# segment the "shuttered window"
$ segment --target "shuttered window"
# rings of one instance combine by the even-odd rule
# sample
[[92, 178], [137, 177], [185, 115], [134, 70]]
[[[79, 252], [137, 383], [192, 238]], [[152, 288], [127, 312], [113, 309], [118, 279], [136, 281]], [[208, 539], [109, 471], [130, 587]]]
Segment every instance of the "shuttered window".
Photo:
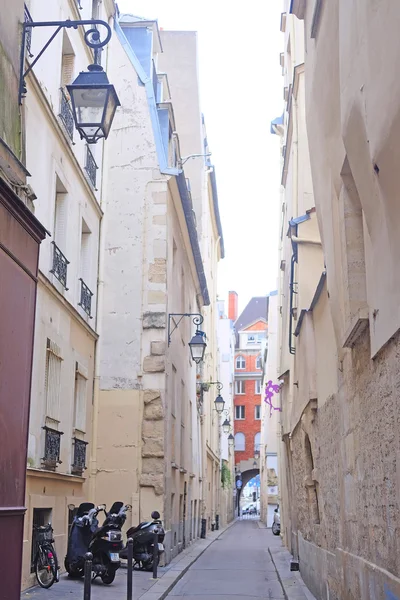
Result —
[[67, 250], [66, 245], [67, 215], [67, 195], [64, 193], [56, 193], [55, 212], [54, 239], [56, 244], [65, 255]]
[[74, 70], [75, 54], [63, 54], [62, 57], [61, 80], [61, 87], [65, 88], [68, 84], [72, 83], [74, 75]]
[[60, 392], [61, 370], [62, 358], [60, 348], [54, 342], [47, 338], [46, 359], [45, 384], [46, 398], [46, 416], [51, 419], [60, 422]]
[[74, 411], [74, 428], [85, 434], [86, 428], [86, 410], [87, 388], [87, 374], [83, 368], [76, 362], [75, 387], [75, 395], [74, 402], [75, 406]]

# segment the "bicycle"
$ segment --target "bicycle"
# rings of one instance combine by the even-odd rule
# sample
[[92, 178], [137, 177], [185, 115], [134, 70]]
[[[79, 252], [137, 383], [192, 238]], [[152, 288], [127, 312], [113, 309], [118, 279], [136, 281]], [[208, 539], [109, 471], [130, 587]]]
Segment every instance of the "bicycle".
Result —
[[41, 587], [47, 589], [51, 587], [54, 583], [59, 581], [59, 569], [57, 557], [54, 545], [53, 529], [50, 523], [48, 525], [35, 527], [34, 529], [37, 537], [37, 542], [38, 546], [34, 561], [34, 567], [37, 580]]

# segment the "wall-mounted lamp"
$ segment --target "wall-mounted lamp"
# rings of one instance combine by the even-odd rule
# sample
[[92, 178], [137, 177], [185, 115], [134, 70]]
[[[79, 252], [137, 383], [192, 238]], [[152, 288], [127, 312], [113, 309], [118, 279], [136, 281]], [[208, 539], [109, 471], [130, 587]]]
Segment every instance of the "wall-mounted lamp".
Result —
[[260, 452], [259, 450], [255, 450], [254, 452], [254, 456], [257, 461], [260, 457]]
[[[100, 64], [96, 63], [99, 50], [109, 42], [112, 33], [109, 24], [104, 21], [95, 19], [89, 20], [74, 20], [39, 22], [33, 22], [26, 10], [27, 17], [22, 26], [22, 39], [20, 59], [19, 99], [20, 105], [27, 92], [25, 79], [40, 58], [60, 31], [65, 28], [77, 29], [81, 25], [91, 25], [92, 28], [84, 32], [84, 40], [86, 45], [94, 49], [95, 57], [95, 63], [88, 66], [88, 72], [81, 72], [71, 85], [66, 86], [71, 99], [72, 110], [75, 126], [79, 133], [81, 138], [86, 140], [88, 144], [96, 143], [99, 139], [108, 137], [115, 114], [116, 109], [120, 104], [117, 94], [113, 85], [109, 83], [107, 76]], [[26, 70], [24, 70], [26, 46], [33, 29], [39, 27], [57, 27], [55, 31]], [[105, 39], [101, 41], [97, 25], [105, 27], [107, 32]]]
[[232, 433], [230, 433], [228, 437], [228, 441], [229, 447], [233, 447], [234, 445], [234, 437]]
[[[168, 346], [170, 345], [172, 334], [178, 327], [183, 318], [188, 317], [193, 317], [193, 322], [196, 326], [196, 331], [189, 343], [190, 350], [192, 358], [197, 365], [204, 360], [205, 350], [207, 346], [206, 341], [206, 334], [197, 327], [204, 321], [203, 316], [197, 313], [170, 313], [168, 316]], [[174, 317], [179, 317], [179, 319], [175, 321], [174, 326], [171, 330], [171, 322]]]
[[229, 433], [231, 428], [230, 421], [226, 418], [222, 425], [222, 429], [225, 434], [227, 434]]

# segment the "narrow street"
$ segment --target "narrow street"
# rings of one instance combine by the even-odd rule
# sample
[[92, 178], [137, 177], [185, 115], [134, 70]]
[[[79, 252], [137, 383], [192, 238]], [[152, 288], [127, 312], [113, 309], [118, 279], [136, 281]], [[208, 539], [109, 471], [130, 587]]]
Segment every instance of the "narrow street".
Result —
[[[171, 599], [188, 598], [192, 600], [224, 600], [230, 598], [261, 600], [314, 600], [304, 585], [299, 574], [289, 572], [288, 553], [282, 546], [280, 538], [272, 535], [271, 530], [260, 523], [257, 518], [243, 518], [224, 531], [211, 533], [206, 540], [199, 540], [175, 558], [168, 566], [159, 569], [159, 579], [155, 582], [149, 573], [135, 571], [133, 577], [133, 600], [159, 600], [166, 597]], [[66, 574], [62, 574], [59, 582], [47, 590], [37, 587], [25, 591], [21, 596], [21, 600], [47, 600], [52, 599], [67, 600], [83, 600], [83, 581], [70, 580]], [[127, 570], [121, 567], [113, 584], [107, 587], [97, 580], [92, 585], [91, 600], [126, 600]], [[275, 566], [274, 561], [279, 571], [279, 577]]]
[[268, 551], [268, 542], [272, 537], [269, 531], [259, 528], [257, 520], [249, 519], [243, 519], [231, 527], [216, 540], [194, 564], [168, 595], [170, 599], [188, 597], [194, 600], [224, 600], [229, 598], [283, 600], [285, 596], [275, 568]]

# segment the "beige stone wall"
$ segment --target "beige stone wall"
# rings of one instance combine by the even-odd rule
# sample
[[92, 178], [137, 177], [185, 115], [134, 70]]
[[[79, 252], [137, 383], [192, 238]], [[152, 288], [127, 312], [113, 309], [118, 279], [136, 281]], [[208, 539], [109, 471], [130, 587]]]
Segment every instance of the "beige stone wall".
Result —
[[[284, 540], [300, 562], [300, 569], [307, 584], [318, 599], [343, 600], [383, 600], [400, 596], [399, 566], [396, 537], [399, 526], [399, 503], [397, 461], [399, 443], [397, 431], [398, 409], [398, 305], [399, 290], [394, 262], [397, 256], [398, 236], [392, 235], [399, 216], [392, 200], [396, 195], [399, 183], [393, 164], [399, 151], [397, 140], [399, 87], [385, 57], [398, 58], [398, 48], [393, 42], [393, 23], [400, 17], [399, 6], [387, 2], [379, 3], [358, 1], [352, 2], [324, 2], [318, 19], [312, 3], [307, 3], [304, 22], [306, 55], [305, 68], [307, 126], [314, 194], [327, 274], [326, 282], [305, 318], [296, 342], [296, 356], [287, 383], [297, 382], [291, 403], [290, 392], [282, 394], [283, 410], [293, 416], [284, 436], [280, 452], [285, 471], [281, 479]], [[316, 276], [320, 269], [304, 254], [299, 256], [299, 286], [308, 269]], [[372, 56], [366, 51], [375, 48]]]

